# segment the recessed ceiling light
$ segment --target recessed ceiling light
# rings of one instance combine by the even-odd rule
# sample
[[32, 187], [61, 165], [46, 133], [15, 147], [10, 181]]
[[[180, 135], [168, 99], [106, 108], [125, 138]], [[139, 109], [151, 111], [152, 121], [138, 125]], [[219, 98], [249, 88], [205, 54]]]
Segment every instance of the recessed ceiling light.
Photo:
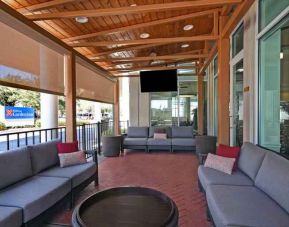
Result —
[[79, 16], [75, 18], [76, 22], [81, 23], [87, 23], [88, 22], [88, 18], [83, 16]]
[[189, 44], [183, 44], [182, 43], [181, 48], [186, 48], [190, 46]]
[[133, 7], [137, 6], [137, 4], [132, 4], [129, 6]]
[[140, 33], [140, 38], [145, 39], [150, 37], [150, 34], [148, 33], [142, 33], [141, 35]]
[[186, 25], [183, 27], [183, 30], [188, 31], [192, 29], [193, 29], [194, 26], [190, 24]]

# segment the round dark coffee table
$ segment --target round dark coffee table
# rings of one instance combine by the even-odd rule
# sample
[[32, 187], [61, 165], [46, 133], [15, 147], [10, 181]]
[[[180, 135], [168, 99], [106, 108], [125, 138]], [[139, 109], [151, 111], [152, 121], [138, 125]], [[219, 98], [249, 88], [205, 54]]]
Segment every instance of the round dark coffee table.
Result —
[[72, 217], [72, 225], [75, 227], [133, 227], [178, 227], [178, 209], [174, 201], [164, 194], [153, 189], [138, 187], [119, 187], [117, 188], [113, 188], [96, 193], [85, 200], [75, 208]]

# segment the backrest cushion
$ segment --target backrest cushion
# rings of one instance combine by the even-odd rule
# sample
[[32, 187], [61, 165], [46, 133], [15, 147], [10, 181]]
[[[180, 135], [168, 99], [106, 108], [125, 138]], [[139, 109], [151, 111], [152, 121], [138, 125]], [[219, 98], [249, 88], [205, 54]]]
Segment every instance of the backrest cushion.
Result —
[[127, 136], [131, 138], [148, 138], [148, 127], [129, 127], [128, 129]]
[[13, 150], [2, 152], [0, 154], [0, 189], [1, 189], [10, 185], [26, 178], [32, 176], [32, 169], [30, 155], [26, 146], [25, 148], [21, 148]]
[[255, 185], [263, 191], [279, 204], [282, 207], [289, 213], [289, 160], [286, 159], [272, 152], [267, 152], [264, 160], [259, 170], [255, 180]]
[[59, 164], [59, 161], [57, 148], [57, 144], [61, 142], [61, 141], [57, 139], [58, 140], [54, 140], [44, 143], [31, 146], [28, 146], [28, 149], [30, 152], [32, 164], [32, 169], [34, 174], [36, 174], [48, 168]]
[[239, 169], [245, 173], [247, 175], [253, 180], [255, 179], [255, 178], [267, 151], [251, 143], [247, 142], [242, 145], [239, 159], [238, 164]]
[[163, 133], [163, 132], [167, 134], [167, 138], [171, 138], [172, 136], [172, 131], [171, 127], [150, 127], [149, 130], [149, 136], [150, 138], [154, 137], [154, 133]]
[[193, 138], [194, 136], [193, 127], [189, 126], [185, 126], [181, 127], [172, 127], [172, 137], [175, 138]]

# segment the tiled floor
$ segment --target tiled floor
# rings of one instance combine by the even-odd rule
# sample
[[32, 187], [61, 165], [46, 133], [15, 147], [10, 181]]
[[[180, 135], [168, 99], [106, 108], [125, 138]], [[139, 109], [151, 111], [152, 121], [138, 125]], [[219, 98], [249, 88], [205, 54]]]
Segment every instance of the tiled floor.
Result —
[[[179, 227], [193, 227], [212, 226], [206, 219], [206, 204], [204, 195], [198, 191], [197, 176], [197, 168], [198, 164], [196, 156], [190, 153], [174, 153], [176, 154], [157, 152], [153, 153], [135, 152], [127, 152], [123, 157], [108, 158], [102, 161], [99, 166], [99, 174], [100, 184], [96, 189], [92, 183], [82, 192], [78, 199], [78, 202], [82, 200], [86, 197], [97, 191], [112, 187], [132, 185], [148, 187], [156, 189], [165, 193], [176, 202], [179, 210]], [[54, 223], [69, 225], [71, 218], [71, 211], [65, 211], [53, 220]]]

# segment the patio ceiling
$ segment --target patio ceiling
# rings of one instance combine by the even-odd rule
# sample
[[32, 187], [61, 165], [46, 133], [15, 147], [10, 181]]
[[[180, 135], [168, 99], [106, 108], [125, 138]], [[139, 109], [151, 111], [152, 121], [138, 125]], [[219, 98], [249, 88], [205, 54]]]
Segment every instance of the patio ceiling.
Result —
[[[164, 69], [170, 66], [174, 68], [182, 68], [178, 63], [189, 62], [196, 62], [192, 66], [202, 67], [206, 61], [216, 49], [216, 42], [219, 37], [219, 16], [233, 16], [247, 0], [193, 0], [189, 1], [173, 0], [115, 0], [105, 1], [83, 0], [52, 0], [48, 1], [38, 0], [1, 0], [55, 36], [68, 44], [103, 68], [116, 75], [123, 75], [123, 73], [133, 72], [144, 69]], [[83, 24], [76, 22], [75, 17], [84, 16], [88, 18], [88, 22]], [[149, 33], [149, 37], [143, 40], [140, 36], [145, 33]], [[192, 25], [193, 29], [187, 30], [183, 29], [185, 25]]]

